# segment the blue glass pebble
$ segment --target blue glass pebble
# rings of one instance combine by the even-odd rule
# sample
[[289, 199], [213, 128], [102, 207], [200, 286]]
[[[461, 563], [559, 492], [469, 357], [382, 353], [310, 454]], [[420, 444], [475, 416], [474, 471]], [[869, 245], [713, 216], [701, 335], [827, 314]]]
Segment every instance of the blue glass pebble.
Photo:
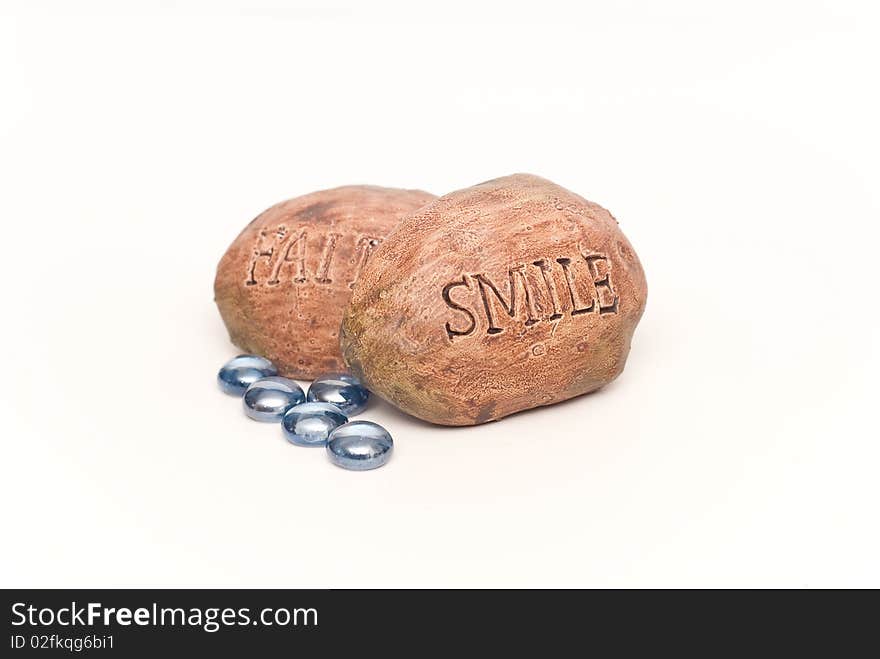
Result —
[[284, 435], [290, 442], [299, 446], [314, 447], [320, 447], [325, 446], [331, 432], [348, 421], [347, 417], [334, 405], [329, 403], [313, 402], [306, 402], [290, 408], [284, 415], [281, 422]]
[[254, 355], [240, 355], [227, 362], [220, 370], [217, 377], [220, 388], [227, 394], [241, 396], [250, 385], [260, 379], [277, 375], [277, 369], [268, 359]]
[[316, 379], [311, 385], [308, 392], [308, 402], [324, 402], [334, 404], [347, 416], [353, 416], [364, 410], [369, 399], [370, 393], [358, 379], [348, 374], [327, 374]]
[[287, 410], [305, 401], [305, 395], [301, 387], [295, 381], [282, 377], [267, 377], [256, 381], [248, 387], [243, 396], [243, 402], [245, 413], [251, 418], [258, 421], [269, 422], [279, 421]]
[[346, 469], [353, 470], [369, 470], [383, 466], [389, 459], [393, 450], [393, 441], [391, 435], [381, 426], [372, 422], [357, 420], [340, 426], [331, 432], [327, 446], [327, 452], [331, 462]]

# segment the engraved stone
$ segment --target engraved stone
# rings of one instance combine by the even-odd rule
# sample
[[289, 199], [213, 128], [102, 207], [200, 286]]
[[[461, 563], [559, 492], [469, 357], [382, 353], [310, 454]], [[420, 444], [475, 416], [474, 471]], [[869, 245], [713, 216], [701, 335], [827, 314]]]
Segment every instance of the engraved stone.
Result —
[[472, 425], [497, 419], [522, 410], [561, 401], [598, 389], [622, 373], [632, 336], [646, 304], [647, 286], [637, 255], [609, 211], [547, 180], [525, 173], [489, 181], [439, 198], [409, 216], [386, 239], [362, 272], [343, 320], [341, 335], [342, 352], [351, 370], [372, 391], [408, 413], [431, 422], [446, 425]]
[[343, 310], [349, 299], [355, 282], [370, 256], [401, 218], [434, 198], [426, 192], [366, 186], [349, 186], [314, 193], [280, 203], [261, 214], [246, 227], [227, 250], [218, 265], [214, 288], [216, 302], [232, 342], [244, 350], [265, 356], [275, 364], [282, 375], [300, 379], [311, 379], [320, 372], [345, 370], [340, 353], [338, 332]]

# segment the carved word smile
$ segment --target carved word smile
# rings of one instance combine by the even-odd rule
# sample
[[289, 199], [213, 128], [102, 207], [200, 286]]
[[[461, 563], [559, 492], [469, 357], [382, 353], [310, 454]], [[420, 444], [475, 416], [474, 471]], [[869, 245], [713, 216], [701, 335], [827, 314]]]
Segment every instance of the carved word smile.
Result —
[[[506, 274], [506, 291], [502, 291], [485, 273], [466, 273], [442, 287], [443, 302], [459, 317], [445, 323], [444, 329], [450, 340], [474, 334], [485, 317], [486, 334], [492, 335], [504, 332], [502, 324], [522, 321], [527, 328], [541, 322], [555, 322], [567, 317], [573, 318], [587, 314], [605, 315], [618, 313], [619, 297], [611, 280], [611, 264], [607, 256], [597, 253], [586, 253], [574, 259], [564, 256], [553, 259], [543, 258], [510, 266]], [[513, 320], [504, 321], [505, 315]]]

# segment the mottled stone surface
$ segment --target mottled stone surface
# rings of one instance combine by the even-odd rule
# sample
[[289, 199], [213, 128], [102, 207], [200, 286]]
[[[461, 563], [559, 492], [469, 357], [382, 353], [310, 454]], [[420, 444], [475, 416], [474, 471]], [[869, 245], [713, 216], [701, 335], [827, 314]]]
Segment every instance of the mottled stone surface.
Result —
[[622, 373], [633, 333], [646, 304], [647, 286], [638, 257], [613, 216], [603, 208], [551, 182], [533, 175], [519, 174], [487, 182], [443, 196], [406, 218], [378, 249], [361, 274], [342, 323], [341, 344], [346, 363], [370, 390], [410, 414], [440, 425], [470, 425], [494, 420], [525, 409], [555, 403], [598, 389]]
[[274, 363], [283, 376], [309, 380], [321, 372], [344, 370], [338, 334], [341, 317], [359, 273], [380, 243], [401, 218], [436, 197], [422, 191], [393, 189], [370, 186], [348, 186], [313, 193], [277, 204], [254, 219], [232, 243], [218, 265], [214, 286], [216, 303], [233, 343], [245, 351], [266, 357]]

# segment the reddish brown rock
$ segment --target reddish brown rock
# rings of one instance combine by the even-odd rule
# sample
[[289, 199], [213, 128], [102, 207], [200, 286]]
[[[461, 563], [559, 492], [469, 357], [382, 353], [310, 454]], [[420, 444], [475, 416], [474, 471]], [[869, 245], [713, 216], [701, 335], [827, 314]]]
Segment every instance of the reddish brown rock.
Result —
[[391, 233], [362, 272], [343, 320], [341, 338], [343, 354], [352, 371], [373, 391], [411, 415], [443, 425], [469, 425], [491, 421], [528, 408], [555, 403], [598, 389], [621, 374], [629, 351], [631, 338], [645, 306], [647, 290], [643, 270], [633, 249], [609, 211], [540, 177], [520, 174], [483, 183], [436, 199], [406, 219]]
[[357, 277], [374, 250], [402, 218], [435, 197], [427, 192], [366, 186], [348, 186], [313, 193], [277, 204], [261, 214], [246, 227], [227, 250], [218, 266], [214, 286], [216, 303], [234, 344], [246, 352], [261, 355], [273, 361], [283, 376], [310, 380], [322, 372], [343, 370], [338, 334], [341, 318]]

